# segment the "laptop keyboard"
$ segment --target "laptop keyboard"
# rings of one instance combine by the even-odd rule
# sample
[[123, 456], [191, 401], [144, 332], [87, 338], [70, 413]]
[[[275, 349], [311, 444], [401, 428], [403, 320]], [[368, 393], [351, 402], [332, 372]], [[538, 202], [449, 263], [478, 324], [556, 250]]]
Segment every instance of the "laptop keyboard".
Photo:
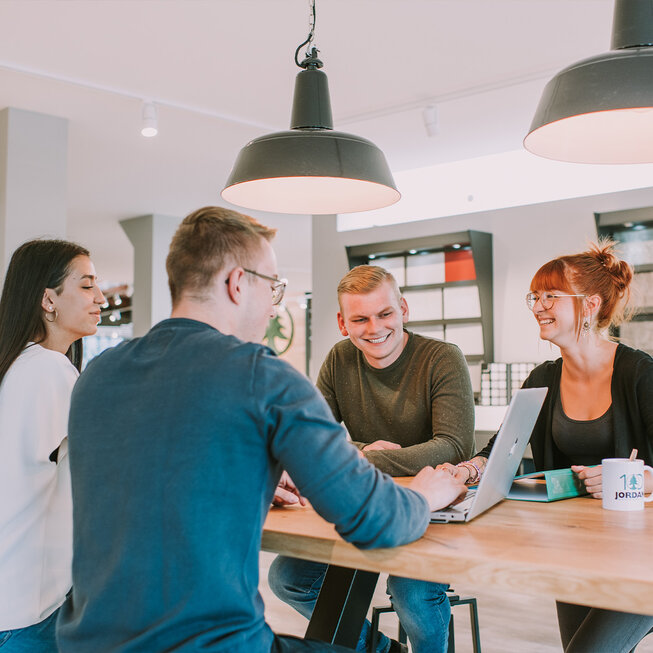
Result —
[[468, 489], [467, 492], [454, 502], [447, 508], [456, 508], [456, 510], [465, 511], [469, 509], [476, 493], [477, 489], [473, 488], [474, 489]]

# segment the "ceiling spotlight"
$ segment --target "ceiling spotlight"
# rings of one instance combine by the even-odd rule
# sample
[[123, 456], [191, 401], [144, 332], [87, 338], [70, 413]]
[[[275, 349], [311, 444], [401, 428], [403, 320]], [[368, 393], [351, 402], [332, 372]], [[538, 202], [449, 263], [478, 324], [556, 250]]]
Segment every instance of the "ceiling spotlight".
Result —
[[[261, 136], [247, 143], [241, 150], [221, 195], [224, 200], [246, 208], [293, 214], [336, 214], [378, 209], [395, 203], [400, 197], [383, 152], [371, 142], [358, 136], [333, 130], [333, 126], [327, 76], [320, 69], [324, 64], [318, 57], [318, 50], [313, 46], [315, 23], [315, 0], [311, 0], [310, 32], [307, 39], [295, 50], [295, 62], [302, 70], [296, 77], [290, 130]], [[297, 55], [306, 44], [307, 50], [305, 59], [300, 62]]]
[[559, 72], [545, 87], [528, 133], [524, 140], [524, 148], [537, 155], [554, 160], [579, 163], [625, 164], [653, 162], [653, 41], [653, 13], [650, 0], [616, 0], [614, 10], [611, 51], [577, 62]]
[[141, 134], [146, 137], [153, 137], [157, 135], [158, 131], [158, 119], [156, 106], [151, 102], [144, 102], [142, 110], [142, 125]]
[[423, 109], [422, 116], [425, 128], [427, 133], [429, 137], [435, 137], [438, 133], [438, 117], [437, 110], [436, 106], [430, 105]]

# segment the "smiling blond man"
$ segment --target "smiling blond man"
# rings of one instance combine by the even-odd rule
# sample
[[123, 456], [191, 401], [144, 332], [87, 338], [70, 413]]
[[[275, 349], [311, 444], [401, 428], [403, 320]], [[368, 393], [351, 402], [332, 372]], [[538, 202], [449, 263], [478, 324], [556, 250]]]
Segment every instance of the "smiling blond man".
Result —
[[[473, 448], [474, 414], [473, 395], [467, 364], [458, 346], [409, 332], [403, 328], [409, 317], [409, 309], [392, 275], [380, 266], [363, 265], [353, 268], [338, 285], [339, 310], [337, 320], [342, 335], [349, 337], [334, 346], [323, 363], [317, 383], [336, 420], [345, 424], [354, 443], [366, 458], [382, 471], [392, 476], [413, 476], [426, 466], [461, 462]], [[392, 577], [388, 578], [388, 592], [410, 640], [414, 653], [444, 653], [447, 649], [450, 608], [445, 585]], [[279, 557], [270, 569], [270, 585], [275, 593], [305, 616], [310, 617], [326, 570], [326, 565]], [[377, 649], [379, 653], [402, 650], [399, 644], [382, 636]], [[370, 626], [366, 621], [357, 650], [366, 650]]]
[[354, 268], [342, 279], [338, 287], [339, 311], [337, 317], [341, 334], [349, 337], [332, 348], [321, 368], [317, 384], [337, 420], [344, 422], [356, 446], [381, 470], [393, 476], [415, 475], [424, 466], [464, 460], [465, 452], [472, 450], [474, 423], [473, 394], [467, 366], [463, 355], [456, 345], [410, 333], [403, 327], [409, 318], [409, 309], [392, 275], [380, 266], [361, 265]]

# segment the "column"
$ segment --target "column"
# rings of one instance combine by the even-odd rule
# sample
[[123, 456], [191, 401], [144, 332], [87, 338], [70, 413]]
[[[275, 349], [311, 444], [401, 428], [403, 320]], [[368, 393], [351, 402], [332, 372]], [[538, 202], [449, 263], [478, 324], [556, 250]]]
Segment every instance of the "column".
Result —
[[134, 248], [134, 294], [132, 299], [133, 313], [133, 337], [142, 336], [156, 323], [170, 316], [171, 306], [165, 263], [171, 240], [181, 220], [180, 218], [151, 214], [120, 221], [121, 226], [130, 240]]
[[0, 111], [0, 277], [4, 277], [4, 273], [14, 250], [25, 241], [38, 237], [66, 238], [67, 164], [67, 142], [68, 120], [14, 108], [6, 108]]
[[311, 344], [310, 378], [316, 380], [323, 361], [333, 345], [342, 338], [337, 325], [336, 315], [338, 311], [337, 288], [339, 282], [349, 269], [345, 248], [337, 228], [337, 215], [313, 215], [312, 220], [312, 279]]

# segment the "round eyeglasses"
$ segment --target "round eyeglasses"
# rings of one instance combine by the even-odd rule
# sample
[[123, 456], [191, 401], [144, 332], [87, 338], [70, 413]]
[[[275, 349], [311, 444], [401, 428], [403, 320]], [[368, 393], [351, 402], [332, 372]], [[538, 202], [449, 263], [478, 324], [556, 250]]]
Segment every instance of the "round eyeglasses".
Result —
[[245, 272], [249, 273], [260, 278], [273, 282], [271, 285], [272, 295], [272, 301], [273, 305], [277, 305], [282, 301], [288, 281], [285, 279], [280, 279], [259, 273], [249, 269], [243, 268]]
[[544, 293], [540, 294], [533, 292], [529, 292], [526, 296], [526, 304], [531, 311], [534, 310], [535, 304], [539, 301], [543, 309], [546, 310], [550, 309], [558, 298], [571, 297], [585, 297], [585, 294], [562, 294]]

